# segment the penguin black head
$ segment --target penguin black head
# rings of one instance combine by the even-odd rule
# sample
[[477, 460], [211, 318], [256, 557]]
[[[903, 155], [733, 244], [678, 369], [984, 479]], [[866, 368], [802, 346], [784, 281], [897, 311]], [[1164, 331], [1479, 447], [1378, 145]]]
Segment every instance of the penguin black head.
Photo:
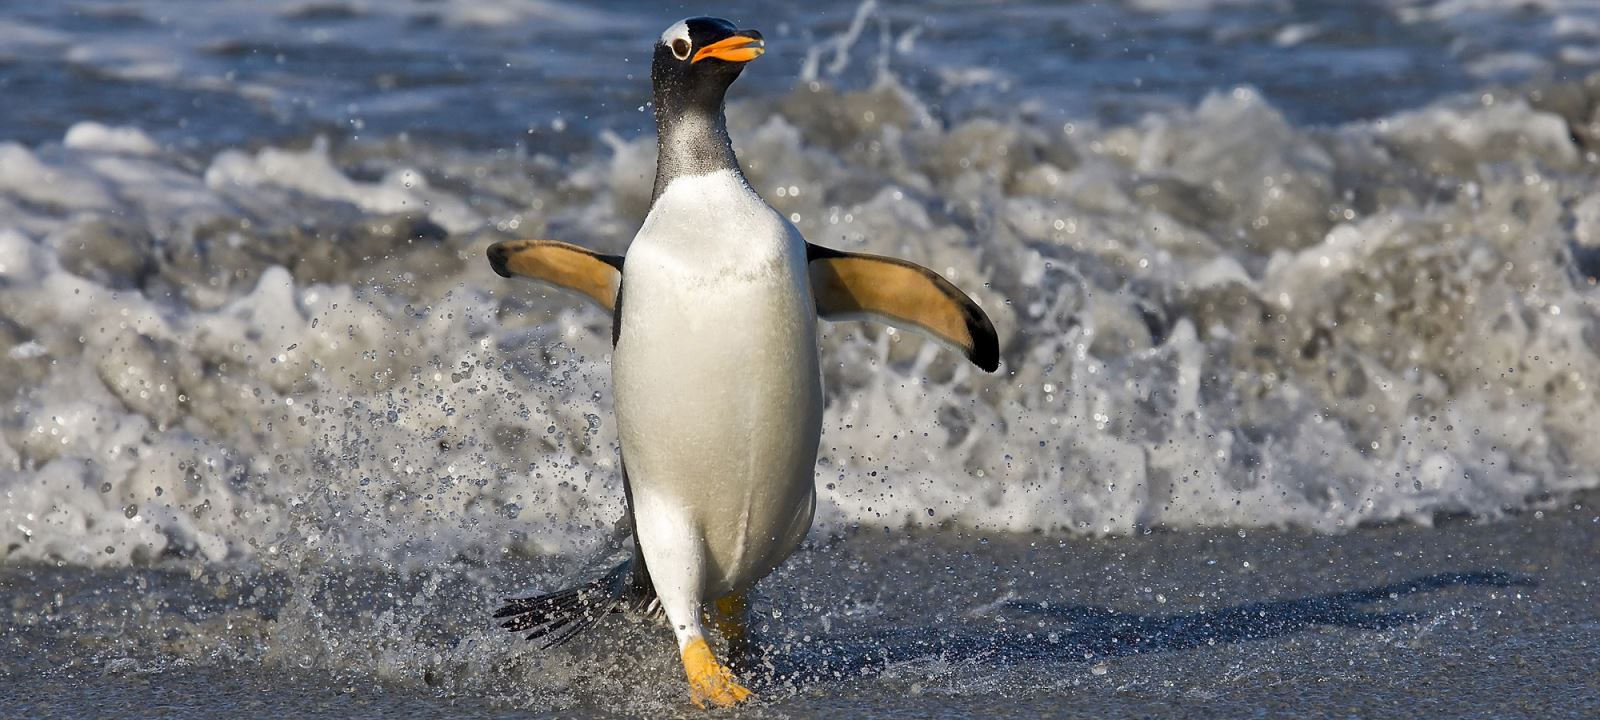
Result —
[[713, 118], [720, 114], [727, 89], [740, 74], [745, 64], [764, 53], [763, 35], [753, 30], [741, 30], [727, 20], [709, 17], [695, 17], [680, 21], [667, 29], [656, 43], [652, 63], [653, 98], [658, 126], [675, 117], [693, 113]]

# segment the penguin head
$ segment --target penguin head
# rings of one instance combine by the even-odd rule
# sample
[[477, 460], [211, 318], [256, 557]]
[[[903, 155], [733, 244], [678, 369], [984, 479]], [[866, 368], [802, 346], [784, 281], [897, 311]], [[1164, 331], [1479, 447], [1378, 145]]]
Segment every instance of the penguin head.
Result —
[[652, 78], [655, 109], [658, 123], [665, 118], [692, 112], [720, 113], [727, 89], [740, 74], [745, 64], [765, 53], [762, 35], [755, 30], [741, 30], [727, 20], [709, 17], [695, 17], [679, 21], [666, 30], [655, 45], [652, 63]]

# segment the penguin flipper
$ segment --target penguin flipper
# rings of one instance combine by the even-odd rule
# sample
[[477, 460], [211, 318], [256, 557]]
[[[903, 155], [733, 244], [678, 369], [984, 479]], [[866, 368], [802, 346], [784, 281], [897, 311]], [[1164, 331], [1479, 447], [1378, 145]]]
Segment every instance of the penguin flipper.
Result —
[[869, 319], [908, 329], [920, 330], [959, 350], [979, 368], [992, 373], [998, 368], [999, 355], [997, 334], [989, 318], [969, 297], [947, 280], [930, 269], [896, 258], [844, 252], [808, 243], [807, 252], [810, 278], [819, 317], [829, 320]]
[[487, 256], [493, 270], [502, 277], [522, 276], [583, 295], [608, 310], [614, 309], [621, 278], [624, 257], [597, 253], [572, 244], [545, 240], [512, 240], [496, 243], [488, 248]]

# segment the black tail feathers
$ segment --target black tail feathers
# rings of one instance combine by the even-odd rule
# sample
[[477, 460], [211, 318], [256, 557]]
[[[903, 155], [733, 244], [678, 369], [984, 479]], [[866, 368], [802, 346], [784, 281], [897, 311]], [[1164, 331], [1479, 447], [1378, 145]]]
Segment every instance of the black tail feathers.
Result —
[[547, 638], [544, 647], [549, 648], [561, 645], [595, 625], [609, 613], [646, 610], [656, 600], [647, 582], [642, 589], [634, 577], [633, 567], [634, 561], [630, 559], [619, 564], [600, 577], [585, 584], [538, 596], [507, 599], [506, 604], [493, 614], [496, 619], [506, 619], [500, 626], [512, 632], [530, 631], [526, 639], [533, 640]]

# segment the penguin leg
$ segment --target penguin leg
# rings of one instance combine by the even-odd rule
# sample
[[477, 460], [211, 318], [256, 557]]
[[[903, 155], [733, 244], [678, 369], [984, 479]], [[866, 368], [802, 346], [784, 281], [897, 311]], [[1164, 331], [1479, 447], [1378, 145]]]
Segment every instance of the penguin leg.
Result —
[[742, 592], [730, 592], [711, 604], [717, 608], [717, 613], [712, 614], [712, 626], [717, 627], [717, 632], [728, 644], [728, 663], [735, 667], [743, 666], [750, 657], [750, 597]]
[[665, 503], [651, 502], [651, 498], [639, 497], [641, 503], [635, 518], [639, 532], [640, 547], [645, 556], [656, 591], [676, 637], [690, 692], [691, 702], [700, 707], [727, 707], [740, 703], [751, 696], [751, 692], [738, 682], [732, 671], [718, 661], [706, 639], [701, 619], [705, 603], [703, 584], [706, 558], [700, 532]]
[[721, 597], [713, 603], [716, 611], [712, 618], [714, 626], [727, 642], [729, 665], [742, 671], [750, 670], [754, 664], [754, 647], [751, 640], [749, 628], [749, 616], [750, 606], [747, 592], [734, 592]]

